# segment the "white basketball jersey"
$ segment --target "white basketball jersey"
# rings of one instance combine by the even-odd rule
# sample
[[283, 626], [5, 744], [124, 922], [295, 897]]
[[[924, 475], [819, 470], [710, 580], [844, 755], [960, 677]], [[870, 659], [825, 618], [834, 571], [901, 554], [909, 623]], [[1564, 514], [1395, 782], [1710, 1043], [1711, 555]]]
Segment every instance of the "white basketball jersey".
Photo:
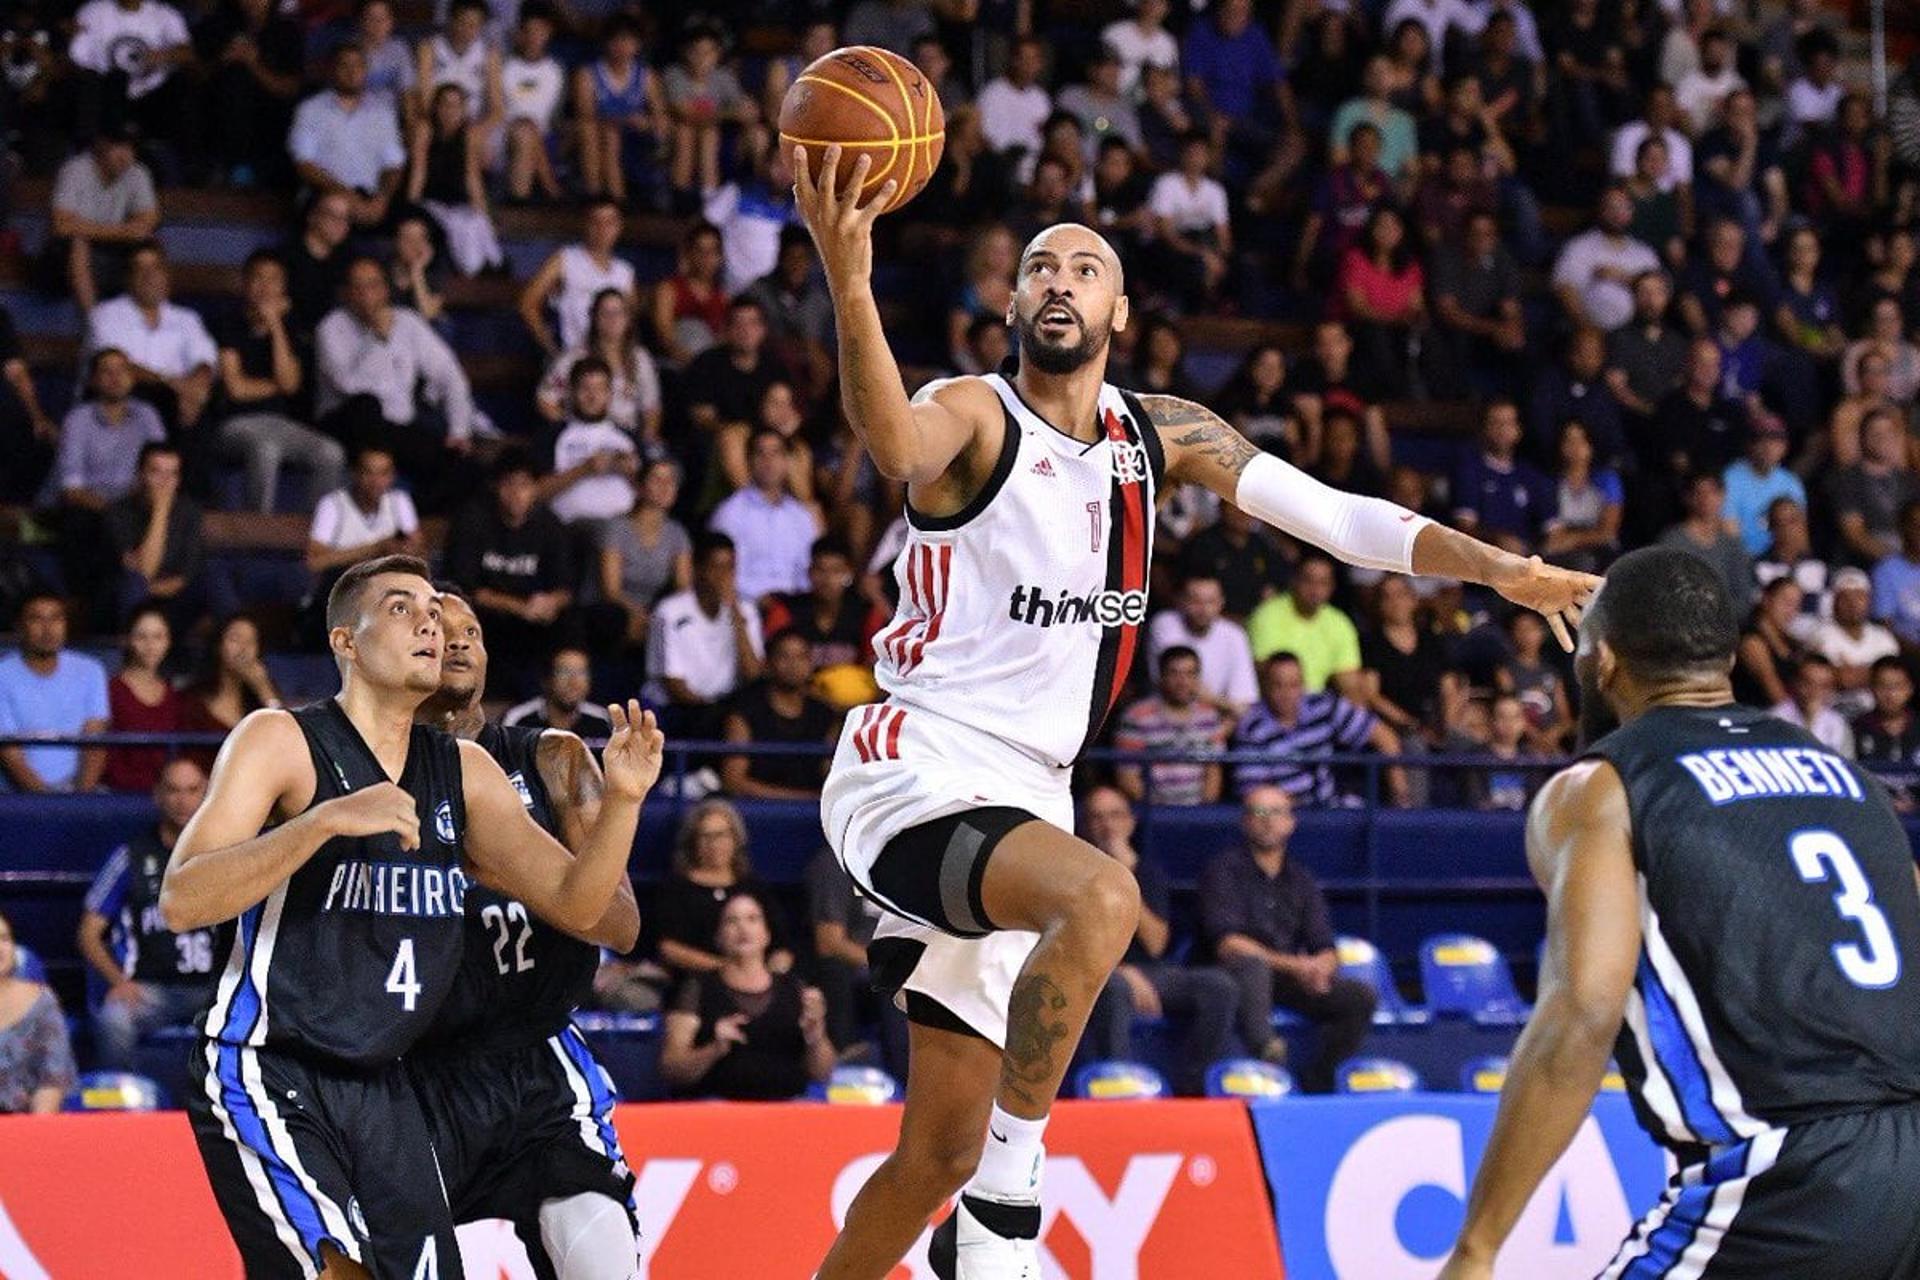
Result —
[[1006, 437], [997, 466], [981, 492], [959, 514], [934, 518], [908, 509], [908, 539], [894, 567], [901, 598], [894, 620], [875, 637], [877, 680], [893, 699], [978, 728], [1056, 766], [1067, 767], [1087, 748], [1111, 710], [1132, 663], [1145, 621], [1156, 493], [1164, 465], [1159, 437], [1132, 395], [1103, 383], [1096, 407], [1102, 435], [1088, 444], [1049, 425], [1024, 404], [1008, 380], [992, 373], [984, 378], [1004, 404]]

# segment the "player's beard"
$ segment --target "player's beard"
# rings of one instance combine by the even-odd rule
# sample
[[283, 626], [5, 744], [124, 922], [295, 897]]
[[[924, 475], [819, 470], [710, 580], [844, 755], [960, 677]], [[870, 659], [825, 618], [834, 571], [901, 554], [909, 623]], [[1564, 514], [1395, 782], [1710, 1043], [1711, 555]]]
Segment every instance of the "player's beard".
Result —
[[1075, 309], [1075, 314], [1081, 340], [1070, 346], [1050, 344], [1039, 332], [1036, 315], [1032, 317], [1016, 314], [1015, 330], [1021, 364], [1029, 364], [1038, 371], [1053, 375], [1072, 374], [1104, 353], [1110, 334], [1110, 324], [1095, 328]]
[[1620, 722], [1598, 685], [1596, 668], [1598, 664], [1593, 662], [1576, 662], [1575, 672], [1580, 700], [1576, 749], [1583, 751], [1618, 727]]

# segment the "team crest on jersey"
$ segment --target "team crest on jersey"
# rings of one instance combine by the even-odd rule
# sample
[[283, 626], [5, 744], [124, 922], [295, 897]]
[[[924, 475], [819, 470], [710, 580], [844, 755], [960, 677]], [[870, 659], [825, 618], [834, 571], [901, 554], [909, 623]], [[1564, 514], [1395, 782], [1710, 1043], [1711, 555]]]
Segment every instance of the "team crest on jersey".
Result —
[[356, 1197], [350, 1196], [347, 1205], [347, 1209], [350, 1226], [362, 1240], [370, 1240], [370, 1231], [363, 1211]]
[[1112, 439], [1113, 474], [1120, 484], [1144, 483], [1149, 473], [1147, 454], [1143, 446], [1130, 440]]
[[450, 801], [444, 799], [437, 808], [434, 817], [435, 832], [443, 843], [452, 844], [456, 841], [456, 829]]
[[522, 772], [517, 770], [507, 776], [519, 797], [524, 807], [530, 811], [533, 807], [533, 799], [528, 785]]

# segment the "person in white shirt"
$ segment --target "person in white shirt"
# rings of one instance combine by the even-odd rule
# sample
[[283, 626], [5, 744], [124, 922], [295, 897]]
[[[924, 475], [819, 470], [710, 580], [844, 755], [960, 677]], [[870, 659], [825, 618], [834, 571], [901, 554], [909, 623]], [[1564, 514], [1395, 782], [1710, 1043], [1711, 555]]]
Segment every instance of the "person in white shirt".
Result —
[[1643, 273], [1658, 271], [1662, 265], [1655, 251], [1626, 232], [1634, 214], [1631, 200], [1625, 189], [1615, 185], [1602, 193], [1598, 225], [1568, 241], [1554, 265], [1551, 282], [1564, 310], [1576, 326], [1589, 324], [1609, 332], [1627, 324], [1634, 316], [1633, 281]]
[[1133, 16], [1111, 22], [1102, 32], [1102, 42], [1120, 61], [1120, 92], [1138, 98], [1145, 67], [1154, 66], [1177, 71], [1179, 66], [1179, 41], [1163, 26], [1172, 7], [1169, 0], [1137, 0]]
[[296, 110], [289, 134], [288, 148], [301, 180], [315, 192], [345, 192], [350, 197], [350, 213], [355, 226], [370, 227], [384, 222], [398, 190], [406, 157], [392, 98], [367, 91], [368, 66], [366, 53], [351, 42], [334, 51], [330, 88], [305, 99]]
[[507, 199], [518, 201], [530, 200], [536, 188], [549, 200], [558, 199], [561, 193], [548, 148], [567, 84], [565, 69], [548, 50], [555, 26], [554, 13], [542, 3], [523, 7], [514, 33], [512, 49], [501, 65], [505, 129], [495, 136], [501, 139], [495, 162], [505, 161]]
[[1698, 136], [1719, 122], [1722, 105], [1728, 95], [1746, 84], [1735, 65], [1733, 40], [1726, 31], [1716, 27], [1704, 32], [1700, 44], [1700, 65], [1680, 78], [1674, 89], [1676, 105], [1693, 133]]
[[148, 136], [172, 139], [193, 136], [182, 127], [192, 106], [187, 78], [175, 73], [194, 64], [195, 52], [187, 23], [179, 10], [159, 0], [89, 0], [74, 14], [74, 32], [67, 55], [81, 74], [79, 98], [81, 132], [87, 137], [103, 125], [135, 121]]
[[649, 704], [662, 709], [661, 719], [683, 737], [720, 738], [725, 698], [761, 675], [764, 652], [758, 610], [741, 599], [736, 580], [736, 552], [733, 540], [721, 532], [706, 532], [695, 540], [692, 587], [664, 598], [655, 606], [649, 631], [647, 661], [649, 681], [644, 692]]
[[1833, 700], [1834, 710], [1850, 719], [1872, 708], [1870, 682], [1873, 663], [1882, 657], [1899, 655], [1899, 644], [1892, 631], [1870, 619], [1872, 584], [1869, 575], [1859, 567], [1845, 567], [1833, 576], [1832, 615], [1818, 625], [1811, 647], [1833, 664], [1837, 690]]
[[1832, 123], [1846, 88], [1839, 78], [1839, 50], [1837, 41], [1830, 31], [1817, 27], [1799, 39], [1797, 49], [1804, 72], [1789, 83], [1785, 97], [1788, 141], [1796, 141], [1810, 128], [1816, 128]]
[[1153, 220], [1157, 262], [1164, 283], [1182, 296], [1190, 309], [1199, 309], [1212, 296], [1227, 272], [1233, 250], [1227, 193], [1221, 183], [1209, 175], [1214, 150], [1206, 135], [1196, 132], [1182, 142], [1179, 170], [1159, 175], [1148, 194], [1147, 208]]
[[820, 509], [795, 497], [790, 488], [791, 462], [789, 441], [776, 430], [761, 427], [748, 440], [750, 484], [731, 495], [715, 509], [709, 521], [710, 529], [728, 535], [739, 552], [737, 582], [741, 594], [753, 602], [775, 593], [804, 593], [809, 587], [807, 572], [812, 541], [826, 530]]
[[1789, 697], [1771, 708], [1771, 714], [1806, 730], [1825, 747], [1849, 759], [1854, 756], [1854, 738], [1848, 722], [1834, 707], [1836, 676], [1834, 667], [1825, 657], [1815, 654], [1803, 659], [1793, 674], [1789, 688]]
[[[585, 210], [582, 240], [554, 251], [521, 291], [517, 311], [538, 345], [550, 358], [582, 345], [586, 337], [594, 298], [604, 289], [614, 288], [631, 297], [637, 280], [633, 266], [615, 252], [624, 225], [619, 203], [603, 196], [589, 201]], [[548, 325], [547, 313], [550, 305], [556, 325]]]
[[568, 524], [584, 520], [599, 523], [625, 516], [632, 510], [636, 497], [634, 480], [640, 460], [633, 437], [608, 418], [612, 395], [612, 373], [604, 359], [589, 354], [575, 362], [569, 374], [571, 416], [554, 444], [554, 472], [540, 483], [540, 497], [560, 520]]
[[192, 428], [205, 412], [213, 387], [219, 349], [198, 313], [170, 302], [170, 275], [164, 252], [157, 242], [148, 241], [135, 250], [129, 264], [129, 293], [100, 303], [88, 314], [87, 352], [117, 347], [133, 361], [138, 395], [154, 404], [173, 425]]
[[347, 486], [325, 493], [316, 504], [309, 530], [305, 559], [308, 571], [318, 576], [376, 556], [391, 554], [420, 554], [419, 518], [409, 492], [396, 487], [397, 469], [391, 452], [376, 446], [364, 446], [354, 454]]
[[990, 148], [998, 153], [1019, 148], [1036, 153], [1041, 147], [1041, 127], [1053, 110], [1051, 95], [1039, 82], [1045, 65], [1045, 44], [1034, 37], [1024, 37], [1016, 42], [1005, 75], [989, 82], [981, 91], [976, 103], [984, 135]]
[[1643, 116], [1626, 124], [1616, 131], [1612, 141], [1610, 166], [1613, 177], [1625, 179], [1634, 176], [1639, 145], [1650, 136], [1658, 136], [1666, 143], [1668, 154], [1667, 168], [1656, 183], [1662, 192], [1691, 186], [1693, 178], [1693, 157], [1691, 143], [1676, 125], [1679, 121], [1674, 90], [1663, 84], [1655, 84], [1648, 92]]
[[1202, 696], [1230, 717], [1236, 717], [1260, 697], [1250, 642], [1243, 627], [1224, 616], [1225, 599], [1221, 582], [1215, 578], [1195, 575], [1183, 583], [1176, 610], [1164, 610], [1153, 617], [1148, 626], [1149, 666], [1156, 671], [1160, 653], [1178, 645], [1192, 649], [1200, 658]]

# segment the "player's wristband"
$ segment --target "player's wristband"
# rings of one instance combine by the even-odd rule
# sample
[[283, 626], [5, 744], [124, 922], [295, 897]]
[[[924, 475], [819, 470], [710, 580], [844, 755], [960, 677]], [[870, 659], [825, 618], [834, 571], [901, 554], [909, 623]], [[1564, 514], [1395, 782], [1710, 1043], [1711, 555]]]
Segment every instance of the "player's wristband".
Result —
[[1238, 481], [1234, 503], [1242, 510], [1292, 535], [1313, 544], [1358, 567], [1412, 574], [1412, 552], [1419, 531], [1431, 522], [1427, 518], [1392, 503], [1331, 488], [1275, 456], [1262, 453], [1247, 464]]

